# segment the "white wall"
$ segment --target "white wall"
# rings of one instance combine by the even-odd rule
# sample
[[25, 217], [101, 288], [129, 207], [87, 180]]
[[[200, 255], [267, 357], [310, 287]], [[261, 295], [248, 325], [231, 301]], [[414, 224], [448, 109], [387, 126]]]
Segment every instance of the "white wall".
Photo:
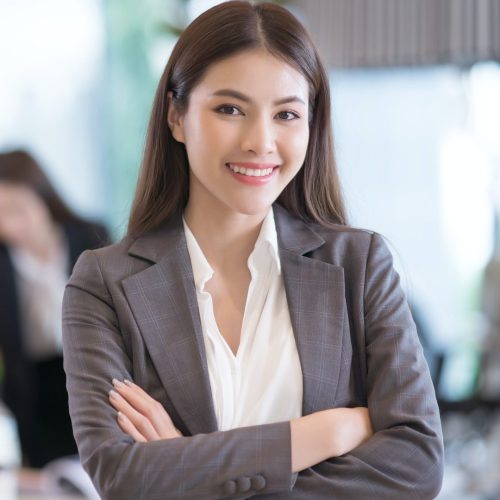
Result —
[[0, 0], [0, 150], [18, 147], [27, 148], [38, 157], [63, 196], [79, 213], [100, 217], [107, 210], [105, 181], [103, 177], [105, 167], [102, 137], [104, 125], [100, 111], [100, 101], [105, 37], [100, 0]]

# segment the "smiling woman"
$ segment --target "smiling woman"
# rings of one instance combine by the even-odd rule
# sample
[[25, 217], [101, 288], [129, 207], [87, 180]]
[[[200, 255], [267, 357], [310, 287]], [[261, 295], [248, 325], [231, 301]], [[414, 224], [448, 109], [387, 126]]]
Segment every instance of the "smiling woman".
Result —
[[[229, 57], [208, 68], [203, 78], [192, 90], [188, 109], [183, 113], [178, 112], [174, 106], [169, 106], [168, 121], [174, 138], [185, 145], [190, 167], [190, 195], [185, 211], [185, 218], [190, 227], [196, 224], [197, 219], [203, 224], [208, 220], [218, 221], [241, 213], [246, 220], [250, 216], [262, 221], [272, 204], [295, 176], [303, 164], [308, 144], [309, 133], [308, 112], [308, 84], [304, 76], [292, 67], [272, 55], [265, 48], [255, 48]], [[224, 88], [231, 81], [231, 89]], [[260, 189], [247, 189], [255, 185]]]
[[161, 78], [152, 111], [142, 167], [126, 237], [118, 244], [82, 255], [66, 290], [63, 315], [65, 364], [73, 426], [82, 461], [104, 499], [167, 498], [240, 498], [263, 494], [268, 498], [403, 498], [408, 495], [432, 499], [440, 489], [442, 470], [442, 438], [435, 396], [410, 313], [388, 251], [379, 234], [347, 227], [333, 155], [328, 84], [323, 66], [306, 31], [288, 11], [275, 5], [230, 1], [208, 10], [193, 22], [180, 37]]

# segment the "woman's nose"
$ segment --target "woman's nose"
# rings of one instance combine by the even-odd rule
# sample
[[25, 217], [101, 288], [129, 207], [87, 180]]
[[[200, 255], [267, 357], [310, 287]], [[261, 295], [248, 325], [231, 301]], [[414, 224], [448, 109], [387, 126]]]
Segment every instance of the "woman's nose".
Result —
[[243, 129], [242, 134], [241, 149], [246, 152], [252, 152], [260, 156], [275, 152], [276, 146], [275, 139], [275, 133], [273, 125], [267, 118], [260, 117], [248, 122], [247, 126]]

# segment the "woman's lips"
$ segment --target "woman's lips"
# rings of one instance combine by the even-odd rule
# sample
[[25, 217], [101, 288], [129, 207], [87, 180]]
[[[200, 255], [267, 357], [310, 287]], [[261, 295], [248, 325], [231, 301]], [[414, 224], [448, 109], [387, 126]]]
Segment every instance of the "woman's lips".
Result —
[[239, 163], [227, 163], [226, 165], [233, 176], [241, 182], [251, 185], [261, 185], [271, 180], [278, 166], [274, 164]]

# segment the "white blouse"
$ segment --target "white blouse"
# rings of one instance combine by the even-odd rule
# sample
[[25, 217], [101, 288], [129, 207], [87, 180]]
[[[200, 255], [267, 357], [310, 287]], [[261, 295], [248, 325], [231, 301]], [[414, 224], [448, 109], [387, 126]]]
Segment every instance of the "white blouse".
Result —
[[9, 247], [9, 254], [14, 267], [23, 335], [23, 347], [28, 357], [34, 360], [42, 360], [55, 355], [62, 355], [62, 327], [61, 323], [62, 309], [62, 300], [66, 283], [68, 279], [68, 250], [63, 238], [61, 236], [61, 245], [53, 259], [49, 262], [43, 262], [24, 250]]
[[219, 331], [215, 318], [211, 294], [204, 290], [206, 282], [213, 276], [214, 272], [185, 221], [184, 228], [193, 271], [206, 352], [212, 394], [219, 430], [290, 420], [301, 416], [303, 391], [301, 366], [292, 327], [282, 277], [274, 217], [272, 208], [263, 222], [260, 233], [248, 262], [251, 279], [246, 302], [239, 347], [235, 356]]

